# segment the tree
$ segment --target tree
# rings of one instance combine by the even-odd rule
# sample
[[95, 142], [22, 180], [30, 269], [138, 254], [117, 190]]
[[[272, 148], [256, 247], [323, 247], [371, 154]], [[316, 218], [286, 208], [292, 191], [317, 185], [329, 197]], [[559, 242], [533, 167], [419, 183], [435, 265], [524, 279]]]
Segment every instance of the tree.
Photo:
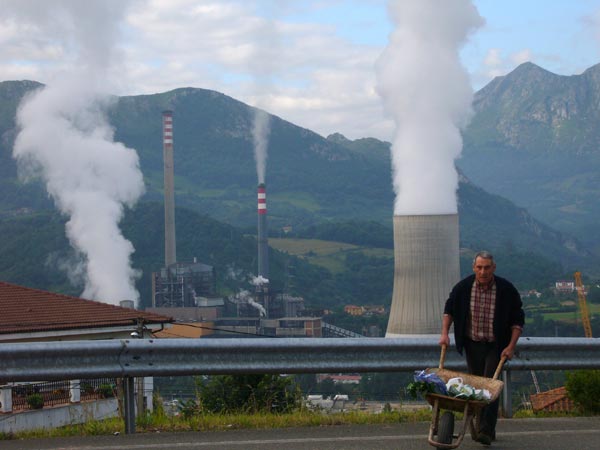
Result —
[[227, 375], [210, 377], [207, 383], [200, 383], [198, 398], [201, 410], [205, 412], [218, 413], [248, 412], [252, 413], [263, 412], [289, 412], [297, 408], [300, 404], [301, 397], [299, 387], [292, 377], [268, 374], [250, 374], [248, 375]]
[[596, 414], [600, 412], [600, 370], [578, 370], [576, 371], [567, 373], [565, 386], [569, 397], [582, 408], [584, 412]]
[[592, 285], [589, 289], [587, 295], [587, 299], [592, 303], [596, 303], [594, 304], [600, 303], [600, 287], [597, 285]]

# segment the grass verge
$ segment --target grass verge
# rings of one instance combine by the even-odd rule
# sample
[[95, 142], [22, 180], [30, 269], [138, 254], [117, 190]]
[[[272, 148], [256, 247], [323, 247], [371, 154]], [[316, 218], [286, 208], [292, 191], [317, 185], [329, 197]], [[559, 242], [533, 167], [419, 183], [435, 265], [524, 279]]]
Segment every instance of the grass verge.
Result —
[[[393, 411], [374, 414], [360, 411], [343, 413], [327, 414], [305, 410], [288, 414], [270, 414], [266, 413], [244, 414], [207, 414], [197, 415], [187, 418], [180, 416], [168, 416], [161, 412], [150, 414], [137, 418], [136, 432], [222, 431], [236, 429], [261, 429], [295, 427], [326, 426], [357, 424], [379, 424], [405, 422], [418, 422], [431, 420], [431, 412], [427, 407], [420, 410], [405, 412]], [[124, 421], [120, 418], [112, 418], [99, 421], [92, 421], [84, 424], [67, 426], [54, 429], [49, 429], [12, 433], [0, 433], [0, 440], [74, 436], [107, 435], [124, 432]]]

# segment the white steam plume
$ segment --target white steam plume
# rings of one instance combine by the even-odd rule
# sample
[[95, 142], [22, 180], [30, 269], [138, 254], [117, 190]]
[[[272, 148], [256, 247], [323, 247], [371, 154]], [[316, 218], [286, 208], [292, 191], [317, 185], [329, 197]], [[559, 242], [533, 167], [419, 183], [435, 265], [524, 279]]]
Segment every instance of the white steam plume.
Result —
[[252, 131], [254, 148], [254, 155], [256, 163], [257, 175], [259, 184], [265, 183], [267, 151], [270, 131], [270, 119], [268, 114], [264, 111], [256, 108], [253, 118], [253, 127]]
[[470, 34], [483, 24], [483, 20], [470, 0], [390, 0], [388, 10], [395, 27], [389, 38], [389, 42], [376, 64], [379, 94], [382, 98], [386, 112], [395, 120], [396, 129], [392, 144], [393, 183], [396, 196], [393, 215], [434, 214], [453, 214], [457, 213], [456, 192], [459, 182], [453, 161], [460, 155], [462, 147], [460, 129], [466, 125], [471, 113], [472, 91], [468, 75], [460, 62], [459, 51]]
[[261, 275], [260, 275], [256, 277], [252, 277], [250, 283], [255, 286], [261, 286], [264, 284], [268, 284], [269, 282], [269, 280]]
[[236, 296], [237, 299], [247, 302], [248, 304], [258, 310], [261, 317], [266, 317], [266, 309], [259, 303], [255, 301], [249, 291], [245, 290], [241, 290]]
[[109, 104], [108, 92], [113, 48], [120, 19], [123, 15], [125, 2], [117, 1], [86, 2], [59, 0], [50, 3], [22, 0], [18, 2], [9, 2], [9, 11], [19, 20], [24, 20], [41, 30], [50, 38], [63, 42], [64, 47], [75, 49], [76, 67], [26, 98], [19, 107], [17, 119], [20, 130], [15, 142], [13, 155], [18, 160], [20, 172], [41, 177], [58, 208], [69, 217], [66, 227], [66, 233], [73, 247], [83, 256], [86, 268], [85, 288], [82, 296], [116, 304], [123, 299], [138, 300], [139, 296], [133, 284], [137, 274], [130, 264], [130, 257], [134, 250], [132, 244], [124, 238], [118, 226], [123, 214], [125, 205], [131, 207], [143, 192], [144, 188], [137, 152], [113, 141], [113, 131], [107, 122], [106, 108]]

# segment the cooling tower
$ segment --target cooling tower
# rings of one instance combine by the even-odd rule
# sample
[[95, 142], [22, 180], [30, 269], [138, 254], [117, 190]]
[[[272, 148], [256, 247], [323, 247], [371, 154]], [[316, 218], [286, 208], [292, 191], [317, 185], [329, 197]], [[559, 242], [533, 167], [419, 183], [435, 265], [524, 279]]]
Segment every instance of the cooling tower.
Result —
[[173, 115], [172, 111], [165, 111], [162, 113], [163, 121], [163, 150], [164, 172], [164, 198], [165, 220], [165, 267], [168, 267], [176, 262], [175, 216], [174, 193], [174, 167], [173, 144]]
[[258, 184], [258, 275], [268, 280], [269, 276], [268, 251], [267, 222], [266, 191], [266, 187], [264, 183]]
[[460, 274], [459, 263], [459, 231], [457, 213], [448, 215], [394, 216], [394, 256], [395, 264], [392, 302], [387, 330], [386, 337], [397, 337], [409, 335], [440, 334], [444, 304], [452, 287], [459, 279]]

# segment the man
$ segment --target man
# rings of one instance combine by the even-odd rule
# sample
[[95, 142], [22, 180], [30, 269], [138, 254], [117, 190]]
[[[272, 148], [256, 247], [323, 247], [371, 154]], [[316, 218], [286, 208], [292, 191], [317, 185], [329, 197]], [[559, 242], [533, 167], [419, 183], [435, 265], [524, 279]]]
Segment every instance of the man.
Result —
[[[456, 347], [460, 355], [465, 349], [467, 365], [469, 373], [481, 376], [492, 377], [502, 357], [512, 358], [524, 324], [524, 315], [520, 295], [516, 289], [508, 280], [494, 275], [496, 267], [493, 256], [489, 252], [481, 251], [475, 255], [473, 262], [473, 274], [457, 283], [453, 288], [445, 304], [440, 341], [440, 345], [449, 345], [449, 329], [453, 322]], [[477, 441], [489, 446], [495, 438], [495, 429], [498, 412], [499, 398], [483, 409]]]

